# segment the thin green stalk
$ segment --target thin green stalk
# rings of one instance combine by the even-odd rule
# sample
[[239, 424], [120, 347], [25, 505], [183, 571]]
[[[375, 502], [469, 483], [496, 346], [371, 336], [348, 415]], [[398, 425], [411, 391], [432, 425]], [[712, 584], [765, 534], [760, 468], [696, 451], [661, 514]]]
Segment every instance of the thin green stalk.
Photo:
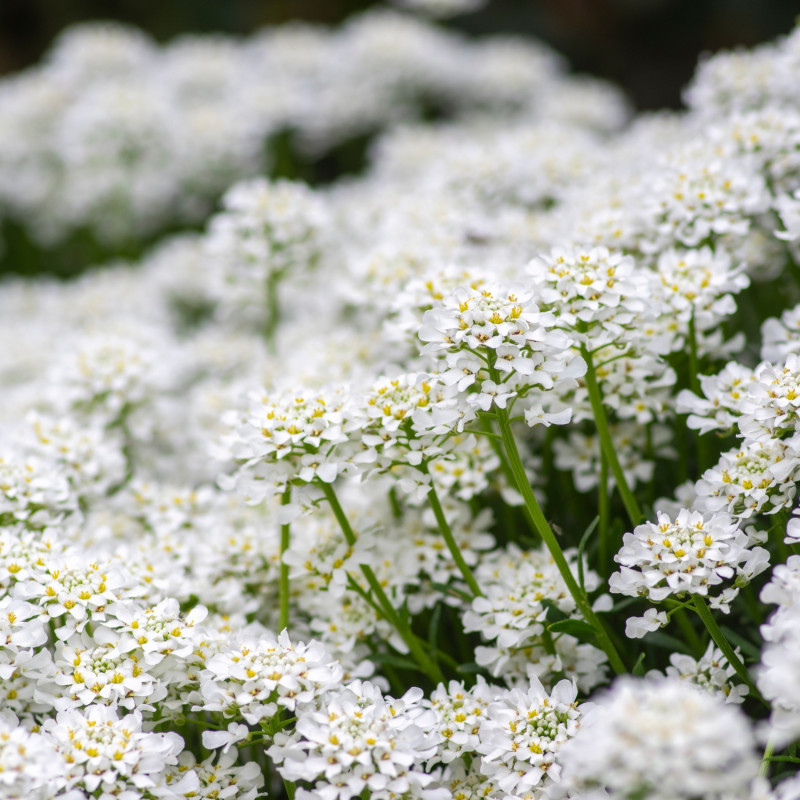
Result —
[[762, 777], [768, 777], [771, 762], [775, 746], [775, 736], [773, 730], [769, 736], [761, 763], [759, 775]]
[[[429, 657], [410, 628], [397, 613], [379, 582], [370, 565], [362, 564], [360, 568], [371, 590], [387, 619], [396, 629], [411, 653], [423, 671], [437, 684], [444, 682], [444, 677], [438, 664]], [[327, 500], [348, 543], [353, 547], [356, 543], [356, 536], [331, 484], [321, 481], [317, 481]]]
[[748, 686], [752, 695], [764, 703], [763, 699], [752, 681], [743, 662], [738, 657], [733, 648], [718, 625], [706, 601], [701, 595], [695, 594], [693, 598], [694, 607], [704, 624], [714, 642], [720, 649], [741, 680]]
[[491, 418], [488, 414], [480, 413], [479, 419], [482, 429], [482, 433], [488, 437], [491, 445], [495, 452], [500, 462], [501, 468], [507, 480], [513, 484], [513, 478], [508, 461], [502, 446], [502, 437], [495, 433], [492, 425]]
[[[441, 504], [432, 479], [427, 497], [433, 511], [440, 531], [455, 562], [461, 574], [474, 596], [484, 596], [482, 592], [455, 539]], [[427, 464], [422, 471], [429, 475]]]
[[598, 644], [606, 652], [611, 666], [618, 675], [628, 672], [602, 623], [593, 610], [587, 597], [581, 590], [573, 575], [561, 548], [536, 499], [529, 482], [511, 429], [507, 409], [496, 409], [496, 416], [511, 469], [513, 473], [517, 489], [523, 498], [527, 515], [534, 529], [542, 539], [551, 555], [569, 591], [586, 622], [594, 628]]
[[596, 427], [602, 450], [614, 476], [615, 482], [629, 518], [633, 526], [642, 523], [643, 517], [636, 500], [629, 487], [615, 450], [611, 437], [594, 366], [592, 360], [592, 355], [585, 345], [581, 345], [581, 353], [587, 365], [587, 370], [585, 379]]
[[[281, 525], [280, 553], [279, 600], [279, 631], [288, 628], [289, 620], [290, 587], [289, 574], [289, 566], [284, 562], [283, 558], [290, 545], [290, 523]], [[291, 486], [288, 482], [281, 498], [282, 506], [287, 506], [291, 501]]]
[[609, 524], [610, 514], [608, 488], [608, 462], [601, 447], [600, 456], [600, 477], [598, 489], [598, 512], [599, 516], [598, 537], [598, 560], [600, 571], [603, 576], [608, 576], [609, 569], [609, 555], [610, 551], [609, 542]]
[[785, 508], [773, 515], [773, 521], [768, 532], [769, 537], [777, 551], [778, 558], [785, 563], [792, 554], [784, 540], [788, 521], [790, 517], [790, 510]]

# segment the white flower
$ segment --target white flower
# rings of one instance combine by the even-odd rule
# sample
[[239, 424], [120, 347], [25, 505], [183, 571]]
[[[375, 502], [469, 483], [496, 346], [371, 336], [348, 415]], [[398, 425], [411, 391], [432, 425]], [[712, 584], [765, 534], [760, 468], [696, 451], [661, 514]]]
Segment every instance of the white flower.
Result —
[[245, 741], [249, 738], [250, 732], [247, 726], [242, 724], [232, 722], [227, 726], [227, 730], [223, 731], [209, 730], [203, 732], [202, 737], [203, 746], [207, 749], [211, 750], [223, 748], [222, 752], [227, 753], [232, 745]]
[[314, 706], [317, 700], [341, 681], [342, 669], [317, 642], [293, 643], [285, 630], [276, 638], [253, 638], [245, 636], [238, 642], [232, 643], [206, 661], [206, 667], [200, 676], [203, 702], [198, 709], [222, 712], [228, 716], [239, 715], [252, 725], [278, 714], [279, 707], [294, 711], [298, 708]]
[[742, 712], [705, 691], [677, 678], [634, 679], [627, 677], [618, 679], [609, 692], [584, 712], [580, 732], [560, 750], [565, 786], [581, 792], [604, 788], [610, 797], [625, 800], [643, 796], [656, 800], [749, 798], [749, 782], [757, 776], [759, 763], [748, 720]]
[[[484, 594], [472, 600], [471, 608], [463, 614], [466, 631], [480, 631], [487, 640], [496, 640], [500, 647], [520, 647], [542, 634], [547, 610], [542, 601], [549, 600], [564, 614], [575, 614], [576, 606], [549, 552], [543, 547], [537, 550], [521, 551], [516, 545], [509, 545], [506, 550], [493, 553], [484, 558], [474, 572]], [[585, 571], [585, 585], [588, 592], [599, 586], [599, 577], [589, 569]], [[568, 553], [573, 572], [577, 571], [574, 553]]]
[[744, 411], [750, 385], [757, 380], [753, 370], [734, 362], [730, 362], [716, 375], [700, 375], [699, 379], [704, 398], [699, 398], [688, 390], [682, 390], [677, 396], [676, 410], [680, 413], [688, 413], [687, 426], [702, 433], [714, 430], [726, 431], [734, 426]]
[[393, 0], [395, 4], [432, 17], [443, 18], [469, 13], [477, 10], [486, 5], [488, 0]]
[[46, 720], [42, 727], [43, 734], [59, 754], [66, 777], [66, 789], [79, 788], [91, 796], [97, 791], [112, 794], [128, 790], [140, 793], [150, 790], [156, 793], [165, 785], [164, 773], [167, 767], [176, 763], [178, 755], [183, 748], [183, 739], [175, 733], [149, 733], [142, 730], [142, 717], [137, 711], [119, 719], [115, 710], [98, 705], [80, 711], [76, 709], [59, 712], [56, 718]]
[[621, 565], [621, 570], [611, 576], [609, 583], [611, 591], [632, 596], [647, 596], [652, 601], [658, 602], [671, 595], [693, 594], [708, 595], [711, 588], [745, 574], [748, 560], [762, 548], [751, 549], [754, 539], [748, 534], [740, 530], [737, 521], [723, 511], [708, 517], [697, 511], [682, 509], [674, 520], [664, 513], [658, 513], [658, 523], [647, 523], [637, 526], [634, 531], [623, 536], [623, 546], [614, 559]]
[[165, 784], [179, 797], [197, 797], [203, 800], [223, 800], [231, 797], [237, 800], [255, 800], [264, 782], [262, 770], [256, 761], [250, 761], [240, 766], [236, 765], [237, 751], [233, 749], [211, 756], [201, 762], [197, 762], [194, 755], [187, 750], [180, 754], [178, 764], [167, 769], [165, 773]]
[[775, 234], [778, 238], [789, 241], [793, 241], [800, 238], [800, 192], [795, 192], [792, 196], [786, 195], [779, 196], [775, 201], [775, 206], [777, 210], [784, 227], [784, 231], [776, 231]]
[[355, 681], [324, 696], [320, 710], [300, 709], [295, 729], [290, 735], [278, 734], [267, 753], [278, 766], [278, 771], [287, 780], [313, 782], [313, 791], [305, 796], [333, 800], [349, 800], [360, 795], [366, 789], [375, 800], [388, 800], [399, 795], [427, 800], [444, 800], [448, 793], [433, 786], [434, 776], [424, 772], [422, 764], [435, 753], [435, 744], [422, 733], [434, 720], [432, 712], [424, 712], [418, 706], [423, 692], [413, 688], [401, 699], [384, 698], [378, 688], [367, 682]]
[[538, 680], [531, 678], [529, 689], [513, 689], [500, 693], [491, 705], [479, 731], [480, 742], [477, 749], [482, 756], [481, 771], [490, 778], [490, 783], [499, 794], [516, 796], [529, 794], [535, 799], [547, 797], [548, 789], [559, 782], [561, 774], [560, 748], [579, 730], [581, 713], [576, 704], [577, 689], [571, 681], [560, 681], [549, 695]]
[[[645, 456], [648, 446], [662, 457], [674, 454], [669, 445], [672, 439], [672, 430], [660, 425], [652, 425], [648, 432], [640, 425], [628, 421], [610, 425], [609, 429], [617, 456], [628, 484], [633, 489], [640, 483], [645, 483], [652, 478], [655, 465], [654, 461]], [[571, 470], [575, 488], [580, 492], [587, 492], [598, 486], [600, 475], [600, 442], [596, 434], [583, 434], [578, 431], [570, 431], [566, 439], [556, 439], [553, 443], [556, 468], [563, 470]], [[613, 490], [613, 476], [608, 476], [608, 490]]]
[[632, 257], [610, 252], [606, 247], [590, 248], [555, 248], [549, 254], [535, 258], [527, 267], [535, 288], [535, 296], [542, 306], [554, 314], [556, 326], [570, 332], [571, 336], [595, 349], [620, 339], [628, 329], [634, 330], [634, 324], [647, 307], [648, 290], [645, 273], [637, 272]]
[[26, 797], [35, 800], [48, 800], [57, 794], [65, 786], [66, 766], [58, 756], [51, 742], [46, 736], [26, 730], [7, 709], [0, 713], [0, 794], [9, 800], [21, 800]]
[[238, 482], [248, 497], [248, 502], [259, 502], [265, 497], [282, 492], [289, 481], [296, 479], [308, 483], [316, 479], [331, 484], [346, 465], [347, 457], [337, 457], [336, 446], [348, 441], [344, 432], [346, 393], [342, 387], [313, 390], [287, 391], [272, 394], [252, 392], [250, 396], [250, 405], [244, 415], [231, 410], [225, 417], [234, 431], [228, 442], [229, 454], [242, 464], [234, 478], [220, 478], [223, 488], [232, 488]]
[[642, 638], [648, 633], [656, 630], [668, 624], [668, 618], [666, 612], [648, 608], [642, 617], [631, 617], [626, 620], [626, 624], [625, 633], [628, 638]]
[[745, 442], [742, 447], [724, 453], [716, 466], [706, 471], [696, 485], [697, 507], [712, 512], [722, 510], [744, 519], [759, 513], [772, 514], [792, 505], [796, 491], [795, 478], [800, 467], [800, 453], [784, 444], [781, 440], [775, 439], [769, 441]]
[[486, 683], [480, 675], [476, 685], [470, 689], [466, 689], [463, 683], [452, 681], [445, 687], [442, 683], [431, 693], [430, 701], [425, 701], [424, 705], [432, 709], [436, 716], [435, 730], [442, 741], [435, 758], [447, 764], [465, 754], [471, 754], [476, 750], [479, 742], [478, 731], [490, 705], [498, 691]]
[[778, 603], [778, 608], [766, 624], [761, 627], [761, 633], [767, 644], [762, 652], [757, 681], [759, 691], [771, 702], [772, 711], [769, 723], [772, 735], [780, 746], [795, 740], [800, 733], [800, 696], [798, 678], [800, 674], [800, 583], [800, 556], [792, 555], [785, 565], [777, 565], [774, 570], [772, 580], [762, 589], [761, 598], [763, 602]]
[[277, 292], [277, 282], [291, 274], [295, 278], [315, 265], [322, 255], [325, 228], [328, 223], [325, 206], [314, 191], [302, 183], [283, 180], [271, 182], [260, 177], [252, 180], [236, 184], [226, 193], [222, 201], [223, 210], [210, 220], [205, 238], [206, 258], [216, 266], [211, 279], [213, 291], [221, 301], [225, 315], [232, 318], [251, 318], [254, 324], [263, 324], [264, 316], [274, 314], [280, 303], [279, 295], [269, 296], [269, 292]]
[[700, 687], [727, 703], [742, 703], [749, 690], [746, 684], [731, 682], [736, 672], [719, 649], [711, 641], [703, 656], [697, 661], [690, 656], [682, 653], [671, 653], [670, 664], [666, 669], [666, 676], [682, 679]]
[[544, 390], [552, 389], [566, 368], [569, 379], [584, 373], [585, 364], [580, 369], [581, 359], [570, 353], [572, 341], [566, 334], [553, 330], [554, 319], [551, 314], [540, 312], [533, 301], [531, 292], [520, 285], [484, 284], [478, 288], [460, 287], [440, 301], [424, 314], [418, 337], [426, 343], [422, 350], [423, 354], [444, 357], [447, 368], [441, 371], [441, 378], [447, 385], [456, 385], [461, 393], [475, 386], [470, 392], [480, 395], [470, 402], [485, 411], [496, 405], [504, 409], [511, 398], [527, 394], [531, 388], [537, 386]]

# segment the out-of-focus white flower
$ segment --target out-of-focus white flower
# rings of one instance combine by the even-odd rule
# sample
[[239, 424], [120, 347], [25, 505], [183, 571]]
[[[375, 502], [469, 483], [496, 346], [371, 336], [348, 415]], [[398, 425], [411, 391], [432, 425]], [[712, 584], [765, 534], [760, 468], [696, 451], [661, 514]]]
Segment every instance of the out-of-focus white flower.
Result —
[[[621, 679], [616, 681], [609, 692], [584, 712], [578, 734], [560, 749], [564, 786], [580, 792], [605, 789], [609, 797], [627, 800], [644, 795], [659, 800], [675, 800], [679, 798], [749, 798], [749, 783], [757, 776], [759, 763], [748, 718], [737, 708], [678, 678]], [[661, 756], [668, 751], [671, 755], [667, 760]]]
[[435, 18], [447, 18], [476, 11], [486, 5], [489, 0], [392, 0], [396, 5]]

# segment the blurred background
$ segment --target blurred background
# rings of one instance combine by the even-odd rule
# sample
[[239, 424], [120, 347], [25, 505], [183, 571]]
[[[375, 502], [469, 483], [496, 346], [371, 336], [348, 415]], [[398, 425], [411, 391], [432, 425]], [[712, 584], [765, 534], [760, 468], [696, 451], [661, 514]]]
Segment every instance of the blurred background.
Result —
[[[238, 164], [243, 149], [225, 126], [225, 114], [214, 112], [206, 151], [183, 118], [170, 123], [170, 137], [151, 119], [155, 133], [148, 132], [148, 95], [108, 94], [98, 103], [85, 86], [86, 76], [76, 79], [72, 97], [24, 81], [2, 95], [7, 105], [0, 110], [0, 203], [0, 277], [11, 274], [74, 276], [91, 266], [119, 258], [135, 261], [162, 236], [182, 230], [200, 230], [223, 190], [244, 176], [298, 179], [317, 186], [362, 171], [368, 162], [369, 147], [381, 125], [365, 124], [313, 154], [298, 149], [294, 129], [279, 126], [257, 140], [251, 167]], [[749, 47], [789, 33], [800, 10], [800, 0], [491, 0], [480, 10], [439, 23], [470, 37], [507, 33], [540, 39], [565, 56], [573, 71], [592, 74], [617, 84], [639, 110], [680, 108], [682, 88], [689, 82], [701, 54], [739, 46]], [[59, 0], [0, 0], [0, 77], [11, 75], [38, 63], [61, 32], [75, 23], [106, 19], [136, 26], [161, 44], [183, 34], [216, 32], [245, 37], [263, 28], [297, 20], [333, 26], [369, 8], [389, 5], [388, 0]], [[167, 191], [155, 197], [162, 205], [141, 201], [148, 223], [141, 223], [132, 193], [175, 172], [180, 172], [177, 198], [195, 197], [190, 180], [216, 181], [213, 186], [196, 190], [204, 206], [193, 214], [175, 213]], [[259, 99], [252, 107], [269, 106], [270, 76], [246, 72]], [[182, 130], [186, 135], [186, 148], [173, 150], [160, 167], [160, 153]], [[230, 174], [224, 154], [217, 162], [213, 146], [233, 141]], [[98, 236], [104, 224], [132, 225], [127, 233]], [[159, 72], [142, 78], [163, 89], [166, 77]], [[417, 97], [421, 117], [438, 111]], [[335, 102], [326, 113], [335, 115], [341, 107]], [[194, 170], [184, 167], [182, 157], [186, 155]], [[70, 138], [69, 119], [78, 133]], [[60, 214], [69, 217], [62, 227]]]
[[[497, 32], [511, 32], [537, 36], [565, 55], [576, 71], [591, 73], [611, 80], [624, 88], [638, 109], [679, 108], [681, 87], [689, 80], [700, 53], [739, 46], [751, 46], [789, 32], [800, 12], [799, 0], [492, 0], [482, 11], [448, 21], [447, 25], [475, 35]], [[181, 33], [218, 31], [246, 35], [264, 26], [297, 19], [334, 24], [359, 11], [379, 3], [362, 0], [117, 0], [0, 0], [0, 75], [16, 71], [35, 63], [60, 31], [75, 22], [93, 19], [114, 19], [136, 25], [163, 42]]]

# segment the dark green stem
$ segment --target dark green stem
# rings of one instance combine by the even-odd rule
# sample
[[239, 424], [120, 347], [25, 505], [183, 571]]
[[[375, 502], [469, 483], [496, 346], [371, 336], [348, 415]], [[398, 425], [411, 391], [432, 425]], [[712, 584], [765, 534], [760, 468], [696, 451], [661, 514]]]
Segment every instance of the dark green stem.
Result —
[[[455, 539], [442, 507], [432, 479], [427, 497], [435, 516], [439, 529], [456, 564], [461, 574], [474, 596], [483, 596], [482, 592]], [[422, 471], [430, 476], [426, 463]]]
[[585, 380], [591, 404], [596, 427], [602, 450], [612, 471], [618, 491], [621, 497], [631, 523], [636, 526], [642, 522], [643, 517], [636, 500], [628, 485], [617, 455], [610, 433], [594, 366], [592, 360], [592, 355], [585, 345], [581, 345], [581, 353], [587, 365]]
[[[698, 396], [702, 396], [702, 391], [699, 379], [699, 364], [696, 327], [694, 313], [693, 311], [689, 321], [688, 332], [689, 354], [689, 382], [691, 391]], [[698, 472], [701, 476], [709, 466], [708, 441], [702, 434], [695, 437], [696, 448], [697, 468]]]
[[601, 447], [600, 454], [600, 478], [598, 490], [599, 537], [598, 542], [598, 561], [601, 574], [607, 577], [609, 573], [609, 554], [610, 550], [609, 543], [609, 522], [610, 514], [608, 490], [608, 462]]
[[[410, 628], [396, 612], [373, 570], [368, 564], [361, 564], [360, 568], [373, 594], [387, 619], [395, 628], [422, 670], [437, 684], [445, 681], [438, 664], [429, 657]], [[355, 546], [357, 538], [331, 484], [318, 480], [317, 484], [323, 492], [349, 545]]]
[[565, 556], [536, 499], [529, 482], [511, 429], [507, 410], [498, 408], [495, 412], [504, 446], [515, 481], [517, 489], [523, 497], [526, 513], [534, 530], [539, 534], [551, 555], [558, 570], [585, 621], [594, 628], [597, 642], [607, 655], [612, 668], [618, 675], [628, 672], [602, 623], [593, 610], [588, 599], [575, 580]]
[[733, 648], [718, 625], [706, 601], [701, 595], [695, 594], [693, 598], [694, 607], [704, 624], [714, 642], [720, 649], [741, 680], [748, 686], [752, 695], [764, 703], [763, 699], [752, 681], [743, 662], [738, 657]]

